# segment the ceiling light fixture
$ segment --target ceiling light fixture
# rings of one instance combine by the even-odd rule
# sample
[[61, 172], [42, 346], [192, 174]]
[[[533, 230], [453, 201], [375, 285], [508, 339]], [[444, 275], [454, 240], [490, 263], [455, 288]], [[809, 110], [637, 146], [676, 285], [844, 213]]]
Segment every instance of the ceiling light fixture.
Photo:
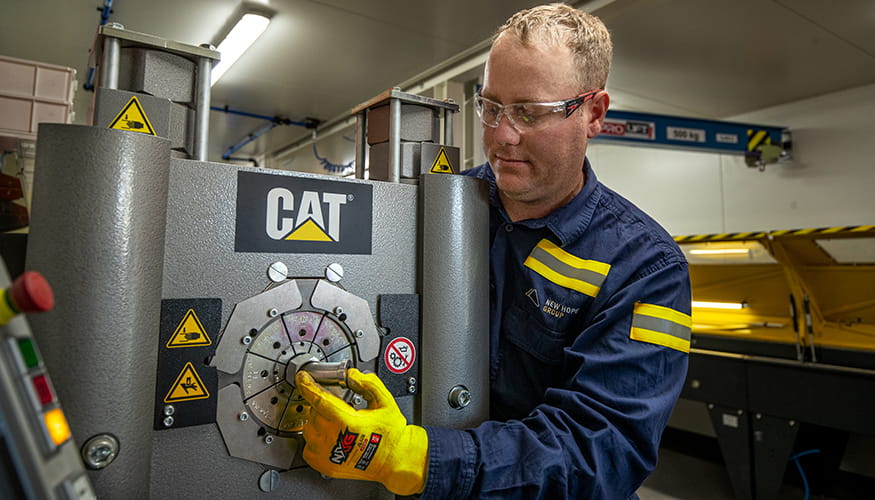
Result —
[[697, 308], [725, 309], [730, 310], [740, 310], [747, 307], [747, 302], [716, 302], [696, 301], [692, 301], [692, 307]]
[[215, 84], [222, 76], [259, 37], [266, 29], [270, 22], [270, 17], [263, 13], [245, 12], [219, 44], [217, 50], [221, 56], [219, 63], [211, 69], [211, 86]]
[[693, 255], [750, 255], [750, 248], [719, 248], [705, 249], [701, 248], [699, 249], [690, 249], [689, 253]]

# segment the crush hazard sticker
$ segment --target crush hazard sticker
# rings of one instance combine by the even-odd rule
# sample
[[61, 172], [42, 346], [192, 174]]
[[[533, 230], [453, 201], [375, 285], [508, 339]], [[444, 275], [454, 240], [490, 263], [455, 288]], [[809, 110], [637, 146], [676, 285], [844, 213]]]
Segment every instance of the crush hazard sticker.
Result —
[[210, 394], [198, 373], [191, 362], [187, 362], [163, 400], [166, 403], [171, 403], [209, 398]]
[[429, 171], [431, 173], [453, 173], [452, 165], [446, 153], [445, 148], [441, 148], [432, 165]]
[[166, 345], [169, 348], [187, 347], [196, 346], [207, 346], [211, 345], [211, 340], [196, 313], [193, 309], [188, 309], [185, 315], [180, 322], [170, 339]]
[[137, 97], [133, 96], [116, 116], [110, 124], [108, 128], [142, 133], [155, 136], [156, 134], [144, 110]]
[[392, 340], [386, 347], [384, 354], [384, 362], [386, 366], [392, 373], [399, 374], [407, 372], [412, 366], [416, 358], [416, 353], [414, 345], [407, 337], [399, 337]]

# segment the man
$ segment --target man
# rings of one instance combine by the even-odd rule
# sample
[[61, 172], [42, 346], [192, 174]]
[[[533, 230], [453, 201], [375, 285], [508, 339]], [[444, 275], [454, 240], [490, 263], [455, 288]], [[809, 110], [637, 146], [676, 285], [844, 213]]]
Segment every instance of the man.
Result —
[[[630, 498], [656, 464], [659, 439], [685, 380], [690, 330], [690, 288], [686, 260], [669, 235], [639, 209], [597, 181], [586, 157], [587, 141], [599, 134], [610, 100], [605, 88], [612, 51], [609, 33], [599, 19], [558, 3], [518, 12], [498, 30], [485, 68], [483, 89], [476, 101], [488, 163], [465, 173], [489, 182], [491, 211], [491, 420], [466, 431], [407, 425], [377, 377], [350, 371], [350, 388], [366, 395], [373, 410], [356, 411], [335, 401], [306, 375], [298, 375], [299, 390], [312, 405], [311, 422], [303, 428], [307, 446], [303, 456], [314, 468], [330, 475], [378, 480], [398, 494], [422, 493], [426, 498], [571, 498], [616, 500]], [[342, 466], [328, 462], [328, 454], [343, 431], [376, 434], [388, 450], [365, 461], [369, 472], [353, 468], [359, 457]]]

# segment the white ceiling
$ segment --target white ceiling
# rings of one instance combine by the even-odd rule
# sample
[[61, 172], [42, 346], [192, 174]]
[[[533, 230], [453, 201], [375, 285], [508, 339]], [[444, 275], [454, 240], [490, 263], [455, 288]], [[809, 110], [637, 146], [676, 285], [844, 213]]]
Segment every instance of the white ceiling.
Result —
[[[613, 108], [706, 118], [723, 119], [771, 106], [875, 82], [875, 0], [763, 0], [598, 0], [576, 3], [600, 16], [611, 30], [615, 45], [614, 68], [608, 84]], [[485, 40], [512, 12], [542, 2], [518, 0], [269, 0], [276, 13], [267, 31], [213, 89], [213, 105], [259, 114], [300, 120], [308, 116], [328, 121], [341, 116], [351, 108]], [[0, 35], [0, 54], [77, 68], [80, 85], [87, 75], [88, 53], [99, 19], [100, 0], [3, 0], [4, 23]], [[124, 28], [194, 45], [212, 42], [241, 0], [115, 0], [110, 20], [124, 24]], [[264, 125], [263, 120], [211, 113], [210, 159], [218, 159], [225, 149]], [[298, 126], [277, 127], [239, 152], [243, 156], [274, 151], [310, 133]], [[80, 124], [85, 119], [91, 94], [80, 89], [75, 107]]]

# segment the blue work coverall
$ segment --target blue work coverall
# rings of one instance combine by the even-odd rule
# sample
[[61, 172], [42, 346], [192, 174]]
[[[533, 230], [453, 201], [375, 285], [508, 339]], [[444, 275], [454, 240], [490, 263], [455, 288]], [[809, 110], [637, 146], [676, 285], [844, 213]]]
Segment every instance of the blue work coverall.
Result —
[[492, 170], [485, 164], [464, 173], [488, 181], [490, 205], [491, 267], [490, 356], [491, 420], [473, 429], [459, 430], [426, 426], [429, 440], [429, 471], [422, 498], [563, 498], [620, 500], [630, 498], [656, 465], [660, 437], [684, 383], [690, 342], [691, 291], [686, 258], [665, 230], [634, 205], [599, 182], [586, 159], [584, 188], [570, 203], [542, 218], [511, 223], [500, 202]]

